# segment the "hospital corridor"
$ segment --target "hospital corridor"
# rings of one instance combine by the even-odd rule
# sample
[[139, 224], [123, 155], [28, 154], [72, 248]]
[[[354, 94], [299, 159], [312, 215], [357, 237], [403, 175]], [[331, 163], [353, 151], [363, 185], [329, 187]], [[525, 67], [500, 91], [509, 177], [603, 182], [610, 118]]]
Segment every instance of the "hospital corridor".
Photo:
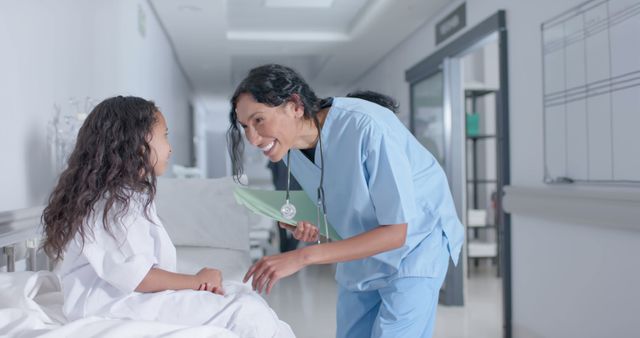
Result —
[[405, 338], [640, 338], [640, 139], [640, 0], [0, 0], [0, 145], [3, 157], [0, 179], [0, 337], [58, 337]]

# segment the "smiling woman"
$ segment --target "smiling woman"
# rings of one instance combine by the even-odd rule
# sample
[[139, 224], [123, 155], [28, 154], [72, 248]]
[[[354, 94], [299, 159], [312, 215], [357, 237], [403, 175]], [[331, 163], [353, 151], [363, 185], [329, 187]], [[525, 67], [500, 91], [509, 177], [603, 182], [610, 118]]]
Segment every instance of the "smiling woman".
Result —
[[238, 118], [238, 122], [244, 130], [246, 138], [251, 144], [260, 148], [273, 163], [281, 160], [289, 148], [308, 149], [314, 144], [318, 134], [314, 127], [314, 122], [309, 119], [301, 119], [304, 114], [299, 95], [293, 93], [291, 101], [272, 107], [260, 103], [250, 94], [244, 93], [239, 96], [236, 110]]
[[[343, 240], [315, 245], [277, 255], [264, 257], [251, 267], [245, 275], [245, 281], [251, 279], [254, 290], [270, 292], [275, 283], [311, 264], [338, 263], [336, 278], [340, 286], [337, 308], [337, 337], [428, 337], [432, 334], [439, 289], [445, 276], [450, 256], [456, 264], [463, 240], [463, 228], [457, 216], [444, 172], [435, 159], [411, 134], [392, 112], [396, 108], [393, 99], [368, 91], [363, 99], [351, 97], [318, 98], [305, 81], [292, 69], [279, 65], [265, 65], [252, 70], [238, 86], [231, 100], [230, 125], [228, 132], [234, 175], [242, 175], [243, 129], [248, 142], [257, 147], [274, 163], [286, 157], [290, 170], [311, 199], [316, 198], [325, 215]], [[317, 225], [302, 220], [292, 230], [297, 239], [311, 242], [317, 240]]]

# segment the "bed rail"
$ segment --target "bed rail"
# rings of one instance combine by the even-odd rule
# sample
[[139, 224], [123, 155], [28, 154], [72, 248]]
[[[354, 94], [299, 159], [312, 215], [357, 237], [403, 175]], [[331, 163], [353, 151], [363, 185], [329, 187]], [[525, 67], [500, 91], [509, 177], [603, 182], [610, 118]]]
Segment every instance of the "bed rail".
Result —
[[37, 270], [37, 253], [41, 236], [42, 238], [40, 217], [43, 210], [42, 206], [31, 208], [0, 212], [0, 248], [2, 248], [2, 252], [6, 258], [6, 264], [7, 272], [11, 272], [15, 271], [16, 254], [16, 246], [25, 242], [26, 250], [26, 260], [27, 270]]

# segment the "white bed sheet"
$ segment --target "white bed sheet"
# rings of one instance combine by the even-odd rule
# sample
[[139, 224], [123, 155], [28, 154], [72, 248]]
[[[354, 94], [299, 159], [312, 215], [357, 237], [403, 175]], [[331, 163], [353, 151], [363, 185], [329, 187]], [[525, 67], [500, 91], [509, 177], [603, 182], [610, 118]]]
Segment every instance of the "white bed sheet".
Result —
[[0, 337], [134, 337], [206, 337], [235, 338], [239, 337], [227, 329], [210, 326], [185, 326], [148, 321], [120, 320], [97, 317], [89, 317], [67, 323], [62, 311], [63, 296], [58, 276], [48, 271], [37, 272], [24, 272], [0, 273]]

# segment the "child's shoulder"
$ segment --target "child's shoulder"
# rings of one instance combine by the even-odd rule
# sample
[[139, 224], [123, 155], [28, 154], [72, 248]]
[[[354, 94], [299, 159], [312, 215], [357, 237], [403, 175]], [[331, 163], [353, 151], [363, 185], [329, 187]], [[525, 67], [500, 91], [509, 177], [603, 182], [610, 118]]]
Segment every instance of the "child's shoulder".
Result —
[[121, 228], [126, 229], [134, 223], [139, 222], [141, 218], [152, 219], [156, 217], [155, 203], [149, 198], [149, 194], [137, 192], [129, 191], [114, 198], [110, 198], [112, 194], [106, 194], [99, 199], [94, 205], [94, 207], [87, 219], [90, 225], [104, 227], [104, 221], [106, 220], [110, 229], [115, 230]]

